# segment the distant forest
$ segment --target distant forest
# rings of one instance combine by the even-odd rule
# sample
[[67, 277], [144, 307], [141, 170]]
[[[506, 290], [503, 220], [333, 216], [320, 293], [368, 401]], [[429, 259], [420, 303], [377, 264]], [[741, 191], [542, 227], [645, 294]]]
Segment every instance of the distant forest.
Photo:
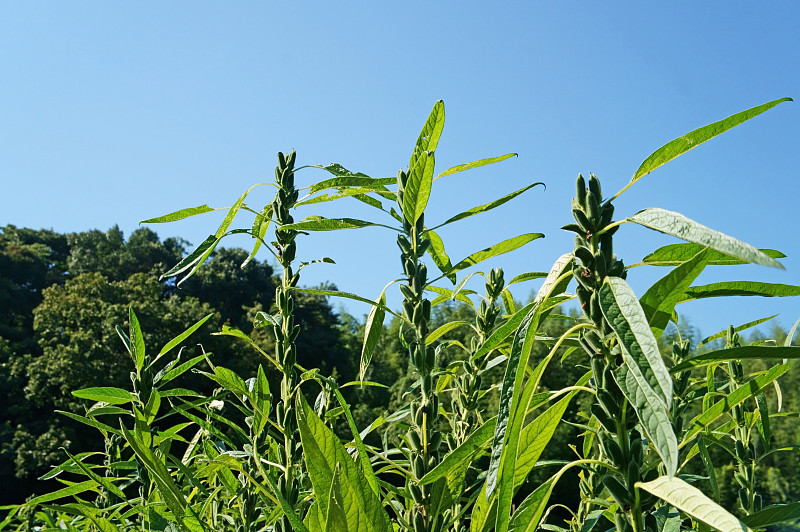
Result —
[[[126, 240], [119, 228], [65, 234], [8, 226], [0, 227], [0, 394], [0, 479], [0, 505], [24, 502], [31, 495], [59, 487], [37, 479], [66, 458], [62, 448], [72, 451], [100, 450], [103, 444], [101, 436], [59, 412], [84, 412], [87, 405], [70, 392], [92, 386], [130, 387], [131, 362], [114, 328], [126, 324], [129, 305], [135, 309], [143, 328], [147, 345], [161, 346], [207, 314], [214, 314], [180, 354], [183, 360], [205, 352], [215, 364], [225, 365], [245, 378], [254, 375], [262, 359], [254, 350], [230, 337], [213, 335], [225, 325], [247, 332], [268, 351], [274, 343], [266, 328], [253, 330], [253, 319], [259, 310], [271, 311], [277, 281], [271, 265], [254, 260], [242, 268], [248, 253], [239, 249], [218, 248], [208, 263], [178, 288], [173, 279], [158, 280], [161, 274], [184, 257], [188, 243], [174, 237], [161, 241], [153, 230], [137, 229]], [[319, 368], [342, 384], [357, 379], [363, 334], [363, 318], [335, 312], [328, 298], [298, 294], [299, 312], [298, 365]], [[366, 379], [386, 386], [345, 387], [359, 429], [378, 417], [390, 414], [414, 381], [395, 321], [387, 324]], [[797, 453], [775, 452], [765, 464], [759, 480], [766, 504], [800, 500], [800, 465]], [[773, 424], [775, 447], [800, 445], [800, 368], [796, 359], [792, 368], [780, 381], [782, 413]], [[563, 425], [541, 459], [572, 458], [567, 443], [575, 441], [581, 420], [582, 403], [574, 401]], [[543, 379], [544, 388], [557, 389], [577, 380], [585, 370], [576, 356], [550, 368]], [[711, 448], [722, 488], [734, 507], [733, 467], [723, 451]], [[457, 301], [436, 306], [433, 319], [442, 322], [472, 317]], [[568, 505], [578, 499], [575, 482], [560, 482], [553, 499]], [[186, 387], [211, 395], [216, 384], [199, 375], [184, 375]], [[747, 342], [784, 341], [787, 332], [774, 327], [765, 334], [759, 331], [750, 334]], [[547, 322], [545, 329], [557, 337], [569, 320], [557, 317]], [[660, 338], [661, 349], [670, 349], [678, 333], [674, 327]], [[484, 397], [486, 411], [496, 410], [497, 390]], [[448, 337], [469, 346], [468, 333], [450, 332]], [[457, 346], [448, 347], [443, 364], [460, 356]], [[498, 367], [492, 376], [498, 384], [503, 376]], [[533, 361], [545, 351], [543, 345], [534, 350]], [[269, 377], [278, 383], [278, 376], [265, 364]], [[529, 484], [536, 487], [543, 479], [533, 475]], [[775, 404], [778, 400], [777, 388], [770, 396]]]

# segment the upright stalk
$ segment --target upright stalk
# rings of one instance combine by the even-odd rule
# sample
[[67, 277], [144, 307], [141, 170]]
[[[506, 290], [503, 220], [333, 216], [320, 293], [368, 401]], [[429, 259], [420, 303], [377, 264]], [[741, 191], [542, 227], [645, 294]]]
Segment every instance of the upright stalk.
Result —
[[[282, 457], [283, 474], [278, 480], [278, 491], [293, 508], [297, 505], [300, 493], [298, 482], [302, 465], [302, 451], [297, 423], [293, 405], [299, 382], [299, 375], [295, 367], [296, 359], [296, 340], [300, 327], [294, 323], [294, 303], [291, 289], [298, 284], [299, 274], [292, 271], [292, 264], [296, 254], [295, 238], [299, 232], [289, 229], [280, 231], [280, 227], [294, 222], [290, 210], [297, 201], [298, 193], [294, 185], [294, 166], [297, 154], [293, 151], [287, 156], [278, 152], [279, 163], [275, 171], [278, 188], [277, 196], [272, 205], [273, 212], [278, 225], [275, 246], [277, 259], [282, 268], [281, 283], [276, 289], [275, 300], [280, 316], [280, 326], [273, 325], [276, 341], [276, 358], [282, 371], [282, 377], [280, 389], [280, 399], [275, 406], [278, 427], [283, 436]], [[281, 516], [275, 524], [275, 532], [291, 532], [292, 528], [287, 516]]]
[[[407, 434], [409, 446], [408, 459], [414, 477], [407, 479], [406, 487], [414, 501], [407, 509], [405, 518], [414, 532], [427, 532], [436, 530], [435, 525], [438, 517], [430, 512], [433, 484], [419, 485], [416, 480], [421, 478], [438, 463], [442, 434], [439, 428], [439, 400], [434, 387], [433, 372], [436, 367], [436, 350], [427, 344], [428, 328], [431, 312], [431, 302], [423, 295], [427, 282], [427, 268], [421, 260], [430, 244], [424, 225], [424, 213], [413, 223], [405, 215], [403, 219], [403, 231], [396, 239], [401, 250], [401, 260], [406, 282], [400, 285], [403, 300], [402, 305], [405, 319], [413, 325], [413, 336], [408, 343], [410, 361], [419, 376], [420, 396], [410, 404], [411, 426]], [[408, 182], [408, 174], [401, 170], [398, 174], [398, 188], [397, 201], [402, 213], [404, 189]]]
[[638, 421], [634, 411], [617, 384], [612, 370], [622, 364], [621, 349], [602, 311], [598, 291], [606, 277], [626, 277], [624, 265], [613, 253], [613, 235], [619, 226], [612, 224], [614, 208], [610, 202], [602, 203], [602, 194], [599, 181], [596, 176], [590, 175], [588, 190], [583, 176], [579, 175], [577, 181], [577, 195], [572, 204], [575, 223], [564, 228], [576, 232], [574, 254], [576, 259], [573, 272], [578, 284], [576, 291], [582, 309], [596, 328], [581, 331], [580, 342], [590, 358], [597, 401], [590, 410], [599, 424], [596, 434], [601, 457], [614, 467], [594, 474], [599, 478], [591, 478], [585, 487], [590, 491], [601, 486], [606, 488], [618, 506], [614, 519], [617, 530], [639, 532], [645, 529], [642, 495], [635, 484], [642, 479], [642, 468], [644, 461], [644, 444], [641, 434], [635, 428]]

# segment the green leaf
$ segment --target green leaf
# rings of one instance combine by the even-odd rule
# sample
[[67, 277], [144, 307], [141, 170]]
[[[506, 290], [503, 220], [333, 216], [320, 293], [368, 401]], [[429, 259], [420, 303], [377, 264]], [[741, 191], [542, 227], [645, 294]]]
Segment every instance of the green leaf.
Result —
[[226, 234], [236, 215], [241, 208], [248, 194], [253, 187], [252, 187], [242, 194], [233, 206], [232, 206], [215, 234], [216, 238], [221, 239]]
[[682, 446], [720, 417], [724, 413], [729, 411], [735, 406], [754, 396], [789, 370], [789, 364], [784, 362], [769, 369], [766, 374], [760, 375], [754, 378], [725, 395], [708, 408], [704, 408], [703, 412], [694, 418], [686, 427], [690, 427], [683, 436]]
[[433, 178], [433, 174], [435, 163], [435, 158], [432, 151], [427, 152], [423, 151], [413, 158], [409, 171], [408, 179], [403, 194], [403, 214], [406, 220], [413, 226], [421, 216], [428, 202], [430, 196]]
[[107, 433], [111, 433], [121, 435], [118, 429], [115, 429], [110, 426], [100, 422], [93, 418], [83, 416], [70, 412], [55, 410], [55, 412], [66, 416], [77, 421], [92, 427], [100, 431], [105, 437]]
[[[643, 264], [655, 266], [677, 266], [689, 260], [706, 247], [704, 245], [691, 243], [677, 243], [667, 245], [660, 248], [649, 254], [642, 259]], [[708, 265], [741, 265], [749, 263], [715, 250], [708, 251]], [[770, 258], [786, 258], [785, 254], [773, 249], [758, 249]]]
[[705, 142], [762, 113], [783, 102], [793, 100], [789, 98], [781, 98], [735, 114], [724, 119], [694, 130], [666, 144], [651, 154], [640, 166], [634, 174], [629, 184], [614, 196], [615, 198], [644, 176], [664, 164]]
[[199, 355], [175, 367], [166, 366], [163, 370], [158, 372], [154, 378], [154, 383], [160, 383], [162, 386], [181, 375], [199, 363], [207, 357], [204, 355]]
[[386, 191], [386, 185], [391, 185], [396, 184], [397, 180], [393, 177], [387, 178], [371, 178], [359, 173], [360, 174], [341, 174], [337, 177], [321, 181], [311, 186], [310, 193], [312, 194], [327, 189], [339, 189], [343, 187], [356, 187], [361, 189], [365, 189], [379, 191]]
[[453, 267], [449, 257], [445, 251], [444, 245], [442, 240], [438, 234], [432, 230], [428, 230], [427, 235], [431, 242], [431, 244], [428, 248], [427, 252], [431, 257], [434, 263], [441, 272], [454, 284], [456, 283], [456, 275], [449, 273]]
[[267, 231], [270, 225], [273, 212], [272, 206], [271, 204], [264, 207], [261, 213], [257, 214], [254, 219], [253, 225], [251, 229], [251, 235], [255, 241], [251, 252], [241, 265], [241, 268], [245, 268], [252, 260], [256, 255], [264, 241]]
[[670, 371], [673, 373], [681, 372], [689, 368], [700, 367], [711, 364], [733, 360], [772, 360], [795, 359], [800, 358], [800, 346], [793, 346], [789, 347], [781, 346], [777, 346], [773, 347], [748, 345], [748, 346], [730, 348], [702, 353], [686, 359], [675, 365]]
[[454, 273], [470, 267], [486, 260], [509, 252], [515, 250], [532, 241], [544, 237], [542, 233], [528, 233], [511, 238], [472, 254], [455, 265], [448, 273]]
[[457, 215], [449, 219], [435, 228], [437, 228], [490, 210], [502, 205], [514, 198], [520, 195], [526, 191], [538, 185], [545, 185], [542, 183], [537, 183], [539, 182], [529, 185], [489, 203], [472, 208]]
[[112, 387], [91, 387], [71, 392], [73, 396], [94, 401], [100, 401], [114, 405], [123, 404], [133, 401], [135, 398], [131, 392], [120, 388]]
[[[739, 332], [753, 327], [777, 317], [777, 314], [771, 316], [752, 321], [734, 328], [734, 332]], [[697, 346], [698, 348], [706, 344], [715, 340], [726, 336], [729, 329], [725, 329], [711, 336], [707, 337], [700, 342]]]
[[96, 490], [98, 483], [93, 480], [89, 480], [73, 484], [53, 492], [41, 495], [27, 502], [28, 507], [33, 507], [44, 502], [47, 502], [75, 495], [90, 490]]
[[209, 319], [215, 314], [211, 313], [202, 318], [183, 332], [171, 340], [162, 348], [156, 360], [167, 353], [175, 347], [182, 343], [187, 338], [204, 324]]
[[385, 315], [383, 308], [386, 304], [385, 291], [388, 285], [383, 290], [368, 314], [366, 322], [359, 369], [359, 380], [363, 380], [375, 349], [381, 337]]
[[186, 503], [165, 465], [153, 452], [149, 447], [145, 445], [136, 433], [131, 433], [122, 422], [120, 427], [126, 440], [137, 457], [146, 468], [150, 475], [163, 499], [166, 504], [176, 517], [180, 519], [184, 516]]
[[[673, 384], [672, 379], [660, 353], [657, 342], [651, 331], [646, 315], [630, 286], [621, 278], [607, 277], [600, 288], [598, 294], [603, 314], [619, 339], [624, 361], [637, 381], [643, 379], [649, 389], [654, 391], [667, 409], [671, 408], [673, 393]], [[637, 411], [641, 419], [642, 414]]]
[[557, 479], [554, 477], [547, 480], [539, 486], [524, 499], [514, 513], [509, 526], [509, 532], [535, 532], [538, 528], [551, 496], [555, 483]]
[[668, 475], [672, 476], [676, 473], [679, 458], [677, 440], [670, 421], [668, 409], [657, 393], [652, 389], [634, 363], [625, 363], [612, 373], [616, 381], [627, 400], [631, 403], [641, 423], [646, 437], [652, 444], [664, 463]]
[[[337, 467], [339, 468], [342, 480], [340, 484], [343, 506], [346, 510], [349, 530], [385, 532], [390, 528], [389, 517], [364, 476], [338, 438], [317, 415], [302, 395], [298, 393], [296, 406], [298, 425], [304, 452], [303, 454], [315, 493], [330, 493]], [[318, 497], [317, 501], [324, 516], [329, 514], [329, 501], [324, 497]]]
[[[518, 447], [519, 451], [517, 455], [514, 473], [514, 484], [515, 490], [523, 483], [536, 464], [544, 450], [551, 440], [556, 430], [560, 426], [562, 418], [569, 404], [577, 392], [571, 392], [539, 415], [522, 430]], [[588, 381], [588, 375], [585, 380]]]
[[[536, 383], [523, 384], [528, 368], [528, 361], [540, 322], [545, 319], [551, 308], [547, 304], [553, 292], [561, 290], [569, 278], [568, 268], [572, 261], [572, 254], [565, 254], [555, 262], [538, 293], [530, 310], [519, 325], [514, 337], [502, 384], [498, 412], [498, 420], [493, 440], [490, 462], [485, 484], [485, 495], [487, 499], [499, 485], [498, 501], [506, 506], [510, 504], [513, 488], [513, 480], [520, 433], [526, 412], [519, 414], [520, 404], [528, 404], [522, 400], [524, 395], [533, 393]], [[506, 512], [498, 510], [497, 514], [499, 530], [507, 526], [508, 516]], [[537, 372], [542, 371], [549, 360], [549, 356], [537, 366]]]
[[[350, 177], [363, 178], [370, 178], [367, 175], [359, 172], [353, 172], [347, 169], [338, 163], [332, 163], [324, 166], [320, 165], [310, 165], [310, 167], [322, 169], [338, 177], [342, 177], [346, 178]], [[392, 177], [392, 183], [394, 180]]]
[[725, 282], [712, 283], [707, 285], [697, 286], [693, 286], [687, 289], [680, 301], [681, 303], [699, 299], [718, 297], [745, 296], [778, 297], [789, 297], [800, 296], [800, 286], [775, 283], [770, 283], [751, 281], [731, 281]]
[[158, 217], [145, 220], [139, 222], [140, 224], [149, 223], [162, 223], [171, 222], [187, 218], [193, 216], [215, 211], [216, 209], [211, 208], [207, 205], [203, 205], [196, 207], [182, 209], [169, 214]]
[[132, 307], [129, 307], [129, 336], [133, 350], [132, 355], [137, 373], [141, 371], [144, 361], [146, 355], [144, 341], [142, 331], [135, 313]]
[[[420, 133], [415, 145], [415, 154], [417, 149], [423, 152], [428, 151], [434, 151], [437, 146], [443, 130], [445, 119], [445, 110], [443, 100], [438, 100], [434, 105], [430, 114]], [[412, 167], [413, 165], [413, 157], [412, 159]]]
[[509, 281], [506, 285], [506, 287], [510, 286], [514, 284], [540, 278], [544, 278], [547, 276], [547, 272], [528, 272], [517, 275]]
[[333, 477], [328, 495], [328, 510], [326, 519], [325, 532], [347, 532], [350, 530], [355, 530], [355, 528], [350, 528], [345, 510], [345, 504], [342, 492], [340, 466], [336, 463]]
[[750, 245], [702, 225], [678, 213], [658, 208], [648, 208], [638, 212], [627, 220], [660, 232], [674, 236], [686, 241], [706, 246], [749, 263], [756, 263], [781, 269], [785, 268], [777, 261]]
[[694, 518], [722, 532], [738, 532], [751, 531], [748, 527], [734, 516], [710, 499], [698, 489], [694, 487], [677, 477], [662, 476], [650, 482], [645, 483], [639, 482], [635, 486], [654, 495]]
[[220, 366], [214, 366], [214, 375], [207, 374], [208, 377], [216, 382], [232, 393], [239, 397], [244, 396], [250, 397], [250, 391], [243, 379], [237, 375], [234, 371]]
[[459, 165], [450, 168], [440, 173], [436, 178], [436, 179], [478, 167], [496, 163], [509, 159], [518, 155], [517, 153], [510, 153], [504, 155], [483, 159], [464, 164]]
[[430, 345], [448, 332], [461, 326], [470, 325], [470, 323], [466, 321], [456, 320], [457, 321], [447, 322], [442, 325], [430, 333], [428, 335], [426, 339], [426, 345]]
[[296, 223], [284, 225], [278, 229], [282, 231], [288, 230], [301, 231], [325, 231], [360, 228], [381, 225], [361, 220], [349, 218], [343, 218], [331, 219], [318, 216], [313, 216]]
[[304, 288], [294, 287], [293, 290], [299, 292], [314, 295], [331, 296], [342, 297], [366, 303], [372, 305], [376, 305], [384, 311], [401, 318], [403, 317], [383, 304], [379, 304], [373, 301], [351, 293], [335, 290], [325, 290]]
[[210, 235], [209, 237], [176, 265], [160, 276], [160, 280], [175, 276], [191, 268], [197, 263], [205, 259], [212, 252], [219, 242], [220, 239], [214, 235]]
[[497, 417], [495, 416], [483, 423], [479, 428], [472, 432], [464, 442], [445, 456], [438, 464], [420, 479], [418, 483], [421, 485], [429, 484], [445, 476], [457, 476], [468, 467], [474, 456], [486, 447], [491, 440], [496, 427]]
[[708, 261], [709, 248], [703, 248], [700, 252], [686, 262], [678, 266], [650, 287], [640, 299], [640, 303], [653, 334], [656, 339], [663, 333], [670, 321], [675, 307], [681, 300], [684, 294], [691, 284], [704, 269]]
[[769, 526], [800, 519], [800, 502], [785, 504], [778, 504], [769, 506], [757, 512], [743, 518], [743, 522], [748, 526], [754, 529], [762, 529]]
[[89, 478], [97, 483], [107, 490], [113, 493], [122, 499], [127, 499], [126, 495], [114, 484], [106, 478], [102, 478], [83, 463], [80, 459], [76, 457], [67, 450], [63, 448], [62, 449], [69, 457]]

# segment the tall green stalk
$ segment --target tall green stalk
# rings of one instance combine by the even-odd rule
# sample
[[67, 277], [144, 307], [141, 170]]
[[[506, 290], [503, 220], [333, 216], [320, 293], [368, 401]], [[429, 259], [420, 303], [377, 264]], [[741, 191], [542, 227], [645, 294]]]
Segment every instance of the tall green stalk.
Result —
[[[298, 284], [299, 274], [293, 271], [292, 266], [296, 253], [296, 245], [295, 240], [298, 232], [292, 229], [276, 231], [275, 250], [282, 271], [281, 284], [276, 288], [275, 301], [280, 317], [280, 324], [273, 327], [276, 339], [275, 355], [282, 372], [280, 391], [280, 399], [275, 406], [277, 427], [283, 435], [281, 463], [284, 472], [277, 482], [278, 491], [293, 508], [297, 505], [300, 496], [299, 483], [300, 471], [302, 467], [302, 448], [293, 405], [295, 397], [298, 392], [299, 374], [295, 367], [296, 359], [296, 341], [300, 328], [294, 321], [294, 300], [291, 289]], [[297, 203], [298, 193], [294, 183], [294, 166], [297, 154], [293, 151], [287, 156], [278, 152], [279, 165], [275, 169], [276, 183], [279, 188], [272, 206], [275, 219], [279, 227], [294, 223], [290, 210]], [[275, 524], [275, 532], [291, 532], [292, 528], [288, 518], [284, 515]]]
[[[421, 260], [432, 241], [425, 235], [424, 213], [420, 213], [416, 222], [411, 221], [408, 215], [404, 216], [402, 233], [398, 235], [397, 242], [401, 250], [401, 261], [406, 283], [400, 285], [403, 300], [402, 304], [404, 316], [413, 326], [413, 336], [407, 344], [410, 360], [419, 377], [420, 397], [411, 402], [410, 407], [412, 425], [407, 434], [409, 446], [408, 460], [415, 479], [421, 478], [438, 463], [442, 435], [438, 428], [440, 420], [439, 409], [439, 400], [434, 388], [433, 372], [436, 367], [436, 349], [427, 345], [428, 329], [431, 313], [431, 302], [425, 297], [424, 290], [428, 282], [427, 268]], [[413, 478], [408, 478], [406, 485], [414, 503], [407, 511], [405, 518], [414, 532], [433, 531], [437, 516], [430, 513], [432, 489], [431, 485], [418, 485]], [[408, 183], [408, 174], [401, 170], [398, 174], [398, 185], [397, 202], [402, 212], [405, 189]]]
[[628, 531], [641, 532], [644, 528], [641, 494], [635, 484], [641, 480], [644, 461], [644, 446], [642, 436], [636, 428], [638, 421], [633, 407], [628, 401], [617, 383], [613, 369], [622, 365], [622, 354], [611, 327], [601, 307], [599, 288], [608, 277], [626, 278], [624, 263], [613, 254], [613, 235], [619, 226], [611, 226], [614, 208], [610, 201], [603, 204], [600, 183], [596, 176], [590, 175], [588, 189], [584, 177], [579, 175], [577, 182], [577, 195], [572, 204], [575, 223], [566, 228], [576, 232], [574, 254], [576, 258], [572, 273], [578, 282], [576, 293], [583, 311], [596, 328], [581, 331], [580, 343], [590, 357], [597, 400], [590, 410], [599, 423], [596, 434], [601, 457], [612, 466], [599, 473], [597, 481], [608, 490], [618, 506], [614, 516], [618, 532]]

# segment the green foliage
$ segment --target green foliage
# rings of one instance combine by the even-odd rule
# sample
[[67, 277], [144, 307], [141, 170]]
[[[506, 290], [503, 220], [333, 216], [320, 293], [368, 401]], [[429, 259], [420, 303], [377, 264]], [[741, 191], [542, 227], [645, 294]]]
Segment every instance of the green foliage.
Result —
[[[274, 199], [258, 210], [247, 206], [252, 188], [239, 197], [216, 232], [185, 257], [178, 241], [166, 277], [180, 275], [186, 294], [141, 272], [128, 273], [127, 248], [120, 233], [94, 233], [72, 241], [94, 260], [95, 273], [71, 273], [63, 283], [44, 289], [34, 311], [40, 356], [17, 357], [29, 365], [28, 400], [42, 411], [59, 407], [66, 415], [31, 445], [53, 455], [72, 423], [94, 428], [101, 436], [67, 454], [45, 477], [64, 485], [9, 511], [9, 520], [88, 530], [387, 531], [439, 532], [549, 530], [577, 532], [614, 529], [620, 532], [757, 529], [798, 519], [797, 412], [796, 329], [746, 341], [738, 333], [767, 320], [756, 320], [698, 341], [676, 312], [677, 305], [701, 298], [746, 295], [791, 297], [800, 294], [798, 287], [745, 280], [691, 286], [706, 267], [752, 263], [782, 268], [777, 250], [760, 250], [675, 213], [652, 207], [614, 222], [614, 198], [604, 199], [599, 178], [578, 176], [571, 208], [576, 244], [546, 271], [519, 275], [507, 283], [501, 269], [466, 271], [542, 237], [541, 233], [525, 233], [471, 254], [453, 265], [435, 228], [499, 207], [535, 186], [528, 186], [429, 227], [425, 210], [434, 192], [436, 149], [445, 124], [444, 104], [437, 101], [421, 131], [408, 164], [394, 179], [374, 179], [336, 164], [313, 167], [333, 175], [303, 190], [295, 187], [295, 154], [278, 154]], [[295, 259], [298, 242], [310, 232], [386, 226], [398, 243], [401, 275], [386, 273], [387, 285], [376, 298], [340, 292], [332, 286], [301, 288]], [[631, 271], [613, 251], [618, 229], [628, 221], [686, 240], [651, 252], [641, 264], [672, 268], [639, 298], [626, 280]], [[670, 142], [646, 159], [623, 192], [647, 173], [697, 145], [781, 103], [784, 98], [739, 113]], [[389, 215], [386, 223], [312, 215], [295, 222], [295, 209], [351, 197]], [[252, 365], [204, 351], [183, 358], [178, 346], [206, 328], [222, 331], [202, 343], [224, 352], [224, 337], [255, 353]], [[337, 321], [324, 297], [352, 298], [372, 305], [364, 323], [346, 315]], [[2, 240], [14, 265], [47, 258], [48, 252], [14, 237]], [[251, 253], [215, 249], [226, 235], [250, 234], [255, 242]], [[513, 298], [512, 285], [545, 277], [534, 299], [524, 305]], [[144, 232], [131, 252], [149, 250], [148, 268], [165, 256]], [[159, 224], [212, 211], [203, 205], [148, 220]], [[455, 166], [438, 177], [509, 159], [510, 154]], [[253, 259], [262, 246], [273, 253], [280, 276]], [[386, 293], [397, 284], [402, 297], [401, 310], [388, 309]], [[243, 211], [255, 215], [248, 228], [230, 229]], [[575, 299], [581, 314], [563, 315], [560, 305]], [[16, 357], [13, 343], [0, 341], [0, 355]], [[473, 289], [472, 279], [483, 279], [483, 292]], [[441, 275], [428, 275], [429, 260]]]

